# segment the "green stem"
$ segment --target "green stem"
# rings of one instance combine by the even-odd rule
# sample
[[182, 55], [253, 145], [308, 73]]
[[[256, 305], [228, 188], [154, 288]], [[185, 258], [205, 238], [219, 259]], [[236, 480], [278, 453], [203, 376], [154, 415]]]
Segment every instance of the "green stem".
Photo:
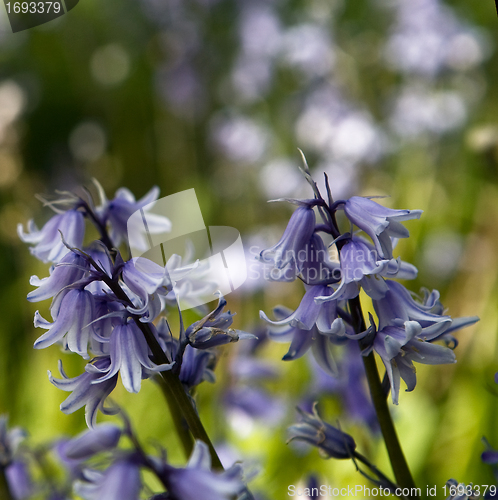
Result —
[[[208, 446], [210, 453], [213, 468], [221, 471], [224, 469], [213, 445], [201, 421], [197, 412], [184, 389], [177, 375], [165, 370], [161, 375], [165, 381], [169, 391], [171, 392], [172, 398], [182, 417], [185, 421], [193, 436], [197, 440], [201, 440]], [[176, 411], [173, 407], [172, 412]]]
[[[214, 447], [202, 423], [196, 410], [193, 405], [180, 380], [178, 375], [170, 370], [159, 372], [164, 382], [165, 396], [174, 421], [175, 428], [179, 436], [187, 456], [189, 456], [192, 450], [192, 442], [185, 437], [185, 424], [187, 425], [194, 439], [203, 441], [208, 447], [210, 452], [213, 468], [223, 471], [223, 467]], [[155, 363], [159, 365], [172, 363], [171, 362], [155, 337], [149, 325], [140, 321], [140, 316], [130, 314], [135, 323], [142, 332], [152, 353]], [[129, 298], [117, 282], [109, 278], [103, 279], [118, 298], [126, 303], [132, 305]]]
[[[378, 372], [373, 351], [368, 355], [362, 357], [364, 364], [370, 392], [383, 437], [385, 442], [392, 468], [398, 485], [402, 488], [408, 488], [411, 494], [406, 497], [418, 500], [416, 487], [402, 450], [399, 441], [387, 404], [386, 398]], [[355, 332], [359, 333], [365, 331], [366, 327], [364, 320], [359, 297], [348, 301], [353, 325]]]
[[[388, 488], [393, 494], [398, 486], [395, 484], [388, 478], [374, 465], [370, 463], [368, 459], [358, 452], [354, 450], [353, 455], [354, 459], [355, 459], [367, 466], [377, 477], [378, 479], [382, 481], [384, 488]], [[362, 474], [366, 475], [363, 471]], [[372, 480], [368, 475], [367, 477]]]
[[[159, 373], [165, 384], [161, 385], [172, 416], [173, 421], [186, 455], [190, 456], [193, 448], [192, 440], [188, 433], [188, 429], [194, 439], [203, 441], [209, 448], [213, 469], [223, 470], [223, 466], [209, 437], [189, 396], [186, 392], [177, 374], [168, 369]], [[139, 315], [129, 314], [143, 334], [152, 353], [155, 363], [159, 365], [172, 363], [161, 347], [148, 324], [141, 322]], [[111, 256], [115, 256], [116, 252], [106, 228], [87, 203], [82, 200], [88, 214], [101, 234], [102, 241], [111, 253]], [[118, 282], [106, 276], [103, 280], [120, 300], [133, 307], [132, 302]], [[94, 262], [95, 269], [100, 269]]]
[[5, 467], [1, 466], [0, 467], [0, 498], [2, 499], [9, 500], [13, 500], [13, 498], [9, 488], [5, 474]]
[[189, 427], [185, 419], [177, 407], [172, 393], [169, 389], [166, 383], [162, 377], [156, 379], [165, 398], [168, 406], [170, 410], [174, 425], [184, 451], [185, 457], [188, 459], [193, 451], [194, 443], [189, 430]]

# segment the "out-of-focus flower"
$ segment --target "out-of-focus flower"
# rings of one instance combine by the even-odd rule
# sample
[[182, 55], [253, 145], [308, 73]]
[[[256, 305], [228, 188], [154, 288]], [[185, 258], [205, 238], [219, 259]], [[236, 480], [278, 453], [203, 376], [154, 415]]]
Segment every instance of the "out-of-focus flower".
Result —
[[134, 195], [127, 188], [122, 188], [118, 189], [113, 200], [108, 201], [102, 189], [100, 187], [101, 205], [97, 210], [104, 225], [110, 221], [110, 234], [111, 240], [117, 248], [122, 241], [128, 237], [128, 230], [130, 231], [130, 235], [133, 239], [133, 245], [137, 250], [144, 251], [149, 248], [144, 232], [144, 226], [141, 219], [130, 218], [133, 213], [141, 209], [146, 213], [147, 231], [152, 234], [167, 232], [171, 230], [171, 222], [166, 217], [148, 212], [152, 206], [148, 206], [158, 199], [159, 191], [159, 187], [154, 187], [142, 198], [136, 202]]
[[18, 452], [19, 446], [26, 436], [25, 431], [18, 426], [8, 430], [8, 417], [5, 415], [0, 415], [0, 469], [5, 475], [10, 492], [15, 500], [24, 500], [30, 497], [34, 493], [32, 481], [25, 460]]
[[438, 0], [414, 0], [409, 6], [400, 0], [396, 0], [390, 3], [390, 7], [395, 11], [396, 18], [391, 35], [387, 41], [385, 53], [388, 62], [391, 66], [408, 75], [421, 75], [427, 77], [434, 77], [445, 70], [462, 71], [469, 70], [481, 63], [485, 55], [485, 47], [483, 38], [478, 31], [460, 21], [449, 5]]
[[36, 491], [29, 473], [27, 465], [23, 460], [15, 460], [7, 466], [5, 470], [5, 475], [9, 488], [14, 500], [28, 500]]
[[26, 438], [26, 433], [21, 427], [16, 427], [9, 429], [7, 425], [8, 421], [8, 417], [5, 415], [0, 415], [0, 466], [5, 466], [11, 462], [20, 444]]
[[182, 383], [189, 389], [195, 387], [205, 380], [214, 383], [215, 377], [213, 370], [216, 357], [213, 353], [207, 350], [199, 350], [187, 345], [184, 352], [182, 364], [179, 376]]
[[229, 469], [222, 473], [216, 473], [211, 471], [211, 459], [207, 445], [200, 441], [196, 441], [194, 449], [186, 467], [182, 469], [175, 468], [167, 464], [163, 464], [162, 473], [168, 486], [168, 490], [172, 499], [191, 500], [197, 500], [201, 498], [204, 500], [230, 500], [244, 491], [246, 487], [242, 480], [242, 471], [239, 465], [234, 465]]
[[100, 452], [114, 449], [117, 445], [121, 436], [121, 429], [113, 424], [105, 423], [96, 426], [92, 429], [87, 430], [83, 432], [76, 437], [67, 442], [64, 448], [64, 453], [69, 459], [82, 460], [89, 458]]
[[95, 471], [85, 471], [87, 482], [78, 481], [75, 485], [75, 492], [86, 500], [138, 500], [140, 496], [140, 491], [142, 487], [140, 475], [140, 464], [132, 454], [118, 459], [109, 466], [103, 473]]

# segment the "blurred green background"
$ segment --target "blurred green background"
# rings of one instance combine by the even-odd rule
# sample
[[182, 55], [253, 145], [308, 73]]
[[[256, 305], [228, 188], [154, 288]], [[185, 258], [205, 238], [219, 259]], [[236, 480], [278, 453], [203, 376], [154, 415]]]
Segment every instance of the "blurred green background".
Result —
[[[66, 395], [48, 384], [46, 369], [56, 373], [59, 356], [71, 377], [81, 373], [82, 362], [53, 348], [36, 352], [31, 347], [38, 334], [31, 324], [35, 309], [48, 307], [26, 302], [29, 275], [47, 276], [47, 267], [35, 261], [17, 237], [16, 225], [31, 218], [41, 225], [51, 215], [34, 196], [89, 185], [95, 176], [111, 198], [117, 187], [126, 186], [139, 198], [157, 184], [163, 196], [194, 187], [207, 224], [233, 226], [241, 232], [246, 247], [276, 243], [292, 210], [283, 203], [267, 204], [267, 199], [312, 195], [298, 173], [298, 147], [303, 150], [318, 182], [327, 171], [335, 198], [358, 195], [389, 195], [382, 203], [393, 208], [424, 209], [421, 220], [408, 223], [412, 238], [400, 242], [396, 253], [419, 268], [419, 278], [407, 286], [417, 292], [421, 286], [438, 289], [452, 316], [480, 315], [479, 324], [458, 333], [457, 365], [436, 367], [418, 366], [417, 390], [401, 395], [399, 407], [393, 409], [402, 444], [418, 485], [437, 485], [440, 499], [444, 482], [452, 476], [465, 483], [488, 484], [494, 482], [491, 468], [480, 463], [483, 434], [498, 448], [498, 391], [493, 379], [498, 367], [497, 323], [498, 213], [498, 21], [493, 1], [387, 0], [167, 0], [82, 0], [74, 10], [50, 23], [16, 34], [10, 33], [4, 7], [0, 7], [0, 273], [0, 413], [9, 413], [11, 423], [27, 428], [35, 444], [52, 439], [60, 432], [72, 434], [85, 428], [82, 411], [66, 417], [57, 408]], [[235, 457], [257, 462], [262, 468], [251, 485], [271, 499], [287, 498], [287, 485], [305, 481], [308, 473], [318, 472], [321, 485], [363, 484], [352, 464], [321, 460], [316, 450], [300, 450], [285, 444], [285, 428], [296, 419], [294, 407], [306, 392], [310, 376], [308, 361], [281, 362], [287, 346], [269, 343], [259, 354], [279, 372], [267, 389], [283, 399], [284, 416], [277, 426], [233, 412], [228, 419], [220, 410], [220, 397], [229, 382], [228, 367], [237, 348], [224, 348], [214, 387], [204, 383], [198, 391], [200, 413], [215, 441], [230, 441]], [[146, 442], [154, 438], [167, 448], [172, 462], [183, 463], [159, 389], [145, 382], [138, 396], [120, 389], [113, 395], [137, 423], [148, 421], [138, 432]], [[230, 309], [237, 311], [236, 328], [255, 329], [260, 308], [268, 312], [278, 303], [295, 308], [303, 294], [299, 285], [267, 285], [255, 280], [228, 297]], [[390, 475], [382, 442], [356, 422], [341, 417], [339, 404], [332, 396], [321, 403], [323, 416], [354, 435], [360, 449]]]

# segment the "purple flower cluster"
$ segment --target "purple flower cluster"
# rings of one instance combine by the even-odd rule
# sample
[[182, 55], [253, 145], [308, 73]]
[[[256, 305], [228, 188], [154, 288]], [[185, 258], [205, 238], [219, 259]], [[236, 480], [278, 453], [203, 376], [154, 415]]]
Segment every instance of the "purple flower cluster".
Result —
[[[409, 233], [402, 222], [420, 217], [421, 210], [396, 210], [383, 207], [372, 199], [355, 196], [346, 200], [332, 201], [328, 185], [328, 202], [324, 200], [309, 174], [305, 173], [315, 192], [314, 200], [290, 200], [298, 205], [281, 239], [275, 246], [261, 252], [260, 260], [273, 266], [269, 276], [278, 281], [292, 281], [298, 278], [304, 282], [305, 293], [299, 306], [293, 312], [281, 306], [274, 308], [275, 321], [270, 319], [262, 310], [260, 316], [269, 323], [270, 336], [278, 340], [287, 340], [292, 343], [283, 360], [292, 360], [300, 357], [311, 348], [316, 361], [327, 373], [337, 376], [338, 372], [332, 353], [332, 345], [345, 342], [349, 339], [360, 341], [363, 356], [375, 351], [384, 363], [390, 383], [393, 402], [397, 405], [401, 378], [406, 383], [408, 392], [415, 388], [416, 380], [414, 362], [425, 364], [442, 364], [455, 362], [455, 355], [449, 346], [455, 347], [454, 331], [478, 321], [477, 317], [453, 319], [444, 314], [437, 291], [428, 292], [421, 298], [416, 298], [401, 284], [393, 279], [414, 279], [418, 272], [414, 266], [393, 257], [393, 249], [398, 239], [408, 237]], [[372, 318], [370, 327], [359, 330], [351, 309], [351, 301], [357, 301], [361, 290], [371, 299], [377, 318], [377, 325]], [[337, 221], [338, 212], [343, 212], [348, 224], [345, 232], [340, 231]], [[339, 257], [338, 263], [331, 258], [334, 247]]]
[[[165, 450], [161, 449], [153, 455], [145, 451], [133, 431], [127, 417], [123, 414], [124, 428], [109, 423], [99, 424], [71, 439], [64, 438], [49, 446], [53, 461], [51, 467], [57, 464], [65, 471], [69, 481], [63, 482], [56, 480], [46, 483], [40, 475], [35, 473], [34, 463], [47, 468], [46, 457], [41, 455], [35, 458], [36, 451], [27, 446], [20, 453], [19, 444], [25, 435], [20, 428], [7, 429], [6, 418], [0, 416], [0, 469], [4, 470], [10, 495], [16, 500], [25, 500], [43, 493], [46, 500], [67, 499], [72, 497], [72, 491], [84, 500], [138, 500], [145, 489], [141, 473], [147, 471], [155, 475], [168, 493], [158, 493], [151, 498], [159, 499], [192, 500], [199, 498], [200, 491], [206, 500], [230, 500], [234, 498], [249, 499], [247, 489], [242, 478], [242, 468], [238, 464], [223, 472], [213, 472], [208, 448], [204, 443], [197, 441], [187, 465], [182, 468], [174, 467], [167, 462]], [[124, 435], [132, 443], [132, 447], [118, 447]]]
[[[157, 198], [159, 189], [155, 188], [137, 202], [128, 190], [120, 189], [113, 200], [108, 201], [100, 187], [101, 205], [95, 207], [92, 201], [69, 195], [50, 204], [58, 212], [40, 230], [30, 221], [28, 235], [19, 226], [19, 234], [25, 242], [32, 244], [31, 253], [45, 262], [51, 261], [50, 276], [41, 279], [34, 275], [29, 282], [38, 288], [28, 294], [28, 300], [36, 302], [52, 298], [50, 309], [52, 321], [47, 320], [37, 310], [34, 321], [35, 327], [47, 330], [35, 342], [34, 347], [40, 349], [56, 344], [89, 360], [84, 373], [74, 378], [69, 378], [60, 367], [62, 379], [55, 378], [49, 373], [50, 381], [58, 387], [72, 393], [61, 406], [62, 411], [70, 413], [85, 405], [87, 425], [95, 425], [98, 408], [105, 413], [112, 411], [104, 407], [104, 401], [116, 386], [118, 373], [126, 390], [133, 393], [140, 392], [141, 380], [161, 371], [174, 369], [183, 374], [189, 388], [205, 379], [204, 373], [207, 361], [213, 354], [196, 353], [198, 349], [204, 350], [249, 336], [231, 328], [233, 314], [223, 311], [227, 302], [221, 297], [217, 308], [204, 319], [193, 324], [176, 339], [153, 323], [165, 311], [172, 288], [171, 278], [166, 269], [144, 258], [124, 261], [118, 249], [127, 237], [127, 221], [132, 214]], [[171, 230], [171, 222], [165, 217], [148, 215], [148, 229], [152, 232], [162, 232]], [[168, 362], [155, 361], [143, 329], [163, 348]], [[94, 224], [101, 235], [101, 239], [84, 245], [85, 219]], [[175, 272], [188, 274], [190, 268], [175, 268]], [[185, 351], [186, 365], [182, 366]]]
[[[122, 432], [111, 424], [96, 425], [98, 411], [108, 415], [119, 413], [120, 408], [106, 406], [105, 402], [116, 386], [119, 378], [128, 392], [139, 393], [143, 379], [153, 378], [162, 373], [164, 389], [174, 393], [175, 410], [184, 416], [197, 413], [190, 392], [204, 380], [213, 381], [218, 346], [255, 336], [232, 328], [234, 313], [225, 310], [227, 301], [218, 293], [218, 306], [203, 318], [185, 328], [180, 313], [180, 333], [173, 336], [166, 315], [168, 305], [178, 309], [174, 300], [173, 281], [175, 276], [187, 276], [197, 264], [178, 265], [181, 261], [180, 256], [172, 256], [175, 266], [163, 267], [143, 257], [124, 261], [121, 251], [128, 239], [127, 230], [135, 231], [133, 245], [147, 242], [143, 229], [130, 227], [129, 218], [138, 210], [144, 211], [157, 199], [158, 189], [154, 188], [138, 202], [127, 189], [119, 189], [114, 199], [108, 200], [99, 185], [101, 203], [97, 207], [90, 195], [87, 199], [65, 192], [62, 198], [46, 203], [57, 213], [40, 229], [30, 220], [27, 233], [19, 226], [19, 237], [31, 246], [31, 253], [44, 262], [52, 262], [48, 277], [33, 276], [29, 282], [37, 288], [28, 294], [28, 301], [35, 302], [51, 299], [50, 320], [35, 311], [34, 326], [45, 331], [33, 344], [37, 350], [56, 344], [88, 361], [83, 373], [70, 378], [59, 363], [60, 379], [48, 372], [50, 382], [70, 394], [61, 405], [61, 411], [69, 414], [85, 406], [86, 422], [90, 430], [70, 442], [63, 441], [56, 447], [61, 459], [71, 472], [76, 492], [83, 499], [138, 500], [142, 489], [141, 469], [150, 469], [163, 484], [165, 493], [158, 493], [157, 498], [184, 500], [197, 498], [216, 499], [251, 498], [242, 480], [240, 465], [221, 473], [211, 471], [211, 457], [218, 458], [210, 442], [197, 441], [190, 460], [185, 468], [175, 468], [167, 463], [165, 451], [159, 458], [148, 455], [141, 449], [127, 422], [126, 433], [134, 445], [134, 450], [115, 450]], [[15, 498], [24, 498], [29, 494], [14, 488], [29, 487], [23, 462], [12, 458], [9, 450], [3, 458], [0, 472], [10, 478], [10, 489]], [[165, 217], [147, 213], [148, 231], [154, 233], [170, 231], [172, 223]], [[87, 468], [83, 462], [101, 452], [111, 452], [112, 459], [106, 470]], [[7, 433], [4, 421], [0, 421], [0, 451], [15, 449], [13, 432]], [[85, 237], [86, 222], [96, 226], [100, 240], [86, 242]], [[187, 432], [195, 433], [189, 423]], [[164, 371], [172, 375], [165, 378]]]

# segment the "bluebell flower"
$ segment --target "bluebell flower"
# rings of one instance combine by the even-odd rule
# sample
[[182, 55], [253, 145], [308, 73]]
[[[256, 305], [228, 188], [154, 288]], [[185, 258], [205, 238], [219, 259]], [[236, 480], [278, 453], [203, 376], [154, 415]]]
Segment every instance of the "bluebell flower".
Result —
[[41, 279], [34, 275], [30, 279], [30, 284], [39, 288], [32, 291], [27, 295], [27, 299], [32, 302], [36, 302], [55, 297], [62, 289], [74, 283], [82, 278], [89, 269], [87, 261], [84, 257], [74, 252], [69, 252], [61, 259], [59, 263], [51, 268], [50, 272], [50, 276]]
[[485, 451], [481, 454], [481, 458], [483, 462], [487, 464], [492, 465], [498, 464], [498, 451], [491, 449]]
[[85, 406], [85, 419], [88, 427], [94, 427], [96, 423], [97, 413], [98, 410], [107, 415], [115, 414], [118, 410], [114, 408], [107, 408], [104, 406], [105, 400], [114, 389], [117, 382], [117, 374], [105, 381], [99, 381], [103, 372], [109, 369], [111, 362], [109, 357], [101, 357], [86, 365], [84, 373], [74, 378], [70, 378], [65, 374], [61, 362], [59, 362], [59, 370], [63, 379], [55, 379], [49, 370], [48, 374], [50, 382], [58, 388], [73, 393], [59, 406], [62, 412], [69, 414]]
[[386, 280], [385, 283], [388, 289], [384, 297], [373, 301], [373, 305], [379, 320], [379, 329], [389, 326], [403, 327], [406, 321], [417, 321], [423, 329], [423, 339], [430, 341], [441, 339], [443, 335], [473, 324], [479, 320], [477, 316], [453, 319], [449, 316], [441, 314], [444, 309], [438, 299], [439, 295], [435, 290], [423, 300], [416, 301], [408, 290], [401, 284], [391, 280]]
[[[166, 269], [147, 259], [143, 258], [138, 258], [126, 262], [122, 267], [122, 279], [127, 288], [134, 294], [130, 297], [134, 303], [134, 307], [126, 307], [130, 312], [142, 316], [142, 320], [150, 322], [154, 320], [164, 308], [164, 299], [160, 300], [169, 292], [164, 287], [169, 281], [167, 274]], [[162, 294], [158, 293], [161, 287], [163, 287]]]
[[234, 415], [234, 421], [238, 421], [241, 413], [252, 419], [258, 419], [266, 426], [272, 426], [279, 423], [285, 417], [287, 410], [286, 404], [283, 398], [275, 395], [260, 387], [255, 387], [245, 383], [230, 387], [224, 395], [223, 400], [229, 414]]
[[168, 486], [168, 490], [171, 500], [211, 500], [231, 500], [244, 491], [246, 487], [242, 480], [242, 470], [238, 464], [221, 473], [211, 471], [211, 458], [207, 444], [197, 440], [192, 454], [185, 468], [175, 468], [166, 463], [162, 465], [162, 474], [165, 482]]
[[439, 295], [435, 290], [430, 294], [426, 293], [423, 301], [415, 301], [409, 291], [402, 285], [394, 281], [385, 280], [388, 290], [381, 299], [373, 300], [373, 305], [379, 320], [379, 330], [376, 335], [373, 344], [373, 348], [380, 356], [385, 366], [390, 380], [393, 402], [397, 405], [401, 378], [407, 385], [407, 391], [413, 390], [416, 384], [415, 368], [412, 361], [424, 364], [438, 364], [455, 363], [455, 358], [453, 351], [447, 347], [431, 343], [438, 340], [448, 341], [451, 332], [479, 321], [477, 317], [458, 318], [454, 320], [449, 316], [442, 315], [443, 308], [439, 301]]
[[388, 288], [383, 278], [394, 277], [405, 279], [414, 279], [417, 275], [417, 269], [413, 266], [400, 260], [379, 259], [377, 252], [371, 244], [359, 237], [351, 237], [342, 247], [340, 251], [340, 270], [341, 280], [339, 285], [333, 294], [329, 293], [323, 296], [317, 296], [316, 302], [323, 302], [333, 300], [349, 300], [358, 296], [361, 288], [373, 299], [379, 299], [384, 296]]
[[[451, 318], [451, 324], [444, 329], [443, 333], [438, 335], [436, 339], [443, 342], [449, 347], [454, 348], [458, 345], [458, 341], [452, 334], [456, 331], [473, 324], [480, 320], [478, 316], [470, 316], [468, 317], [463, 317]], [[444, 316], [445, 308], [439, 299], [440, 295], [436, 289], [431, 292], [423, 288], [421, 291], [423, 296], [419, 301], [424, 307], [428, 309], [428, 312], [437, 316]], [[421, 325], [426, 326], [422, 320], [420, 320]]]
[[0, 415], [0, 467], [8, 465], [13, 459], [17, 451], [19, 446], [26, 436], [26, 432], [22, 428], [18, 427], [8, 428], [8, 417], [5, 415]]
[[229, 311], [223, 312], [224, 308], [228, 302], [219, 293], [219, 303], [215, 310], [207, 315], [202, 319], [189, 326], [185, 332], [186, 337], [190, 345], [198, 349], [205, 349], [237, 341], [240, 339], [254, 339], [255, 335], [231, 328], [234, 314]]
[[383, 296], [386, 288], [382, 279], [376, 277], [384, 275], [389, 268], [389, 260], [378, 260], [375, 250], [359, 238], [350, 238], [342, 247], [340, 251], [340, 259], [341, 281], [338, 287], [333, 294], [329, 293], [323, 296], [317, 296], [315, 301], [320, 302], [335, 300], [348, 300], [354, 298], [359, 295], [361, 285], [374, 297], [378, 298]]
[[341, 276], [340, 267], [339, 263], [331, 260], [326, 246], [321, 237], [315, 232], [310, 239], [309, 244], [305, 246], [305, 250], [306, 254], [300, 274], [303, 282], [309, 285], [315, 285], [335, 283], [339, 281]]
[[[498, 478], [498, 451], [492, 447], [485, 437], [483, 437], [482, 440], [486, 447], [486, 449], [481, 455], [481, 460], [486, 464], [491, 466], [492, 471], [495, 478], [495, 483]], [[485, 499], [498, 498], [498, 489], [496, 486], [492, 486], [486, 493], [484, 496]], [[495, 382], [497, 381], [497, 377], [495, 374]]]
[[70, 479], [72, 481], [79, 478], [83, 478], [82, 473], [85, 467], [85, 459], [70, 458], [66, 455], [65, 450], [71, 441], [69, 438], [63, 437], [55, 442], [52, 448], [54, 452], [58, 462], [65, 470], [67, 475]]
[[135, 459], [134, 455], [127, 455], [116, 460], [103, 472], [92, 470], [86, 471], [86, 478], [87, 482], [77, 481], [75, 484], [75, 492], [86, 500], [139, 500], [142, 487], [140, 472], [140, 461]]
[[95, 317], [97, 318], [92, 324], [94, 334], [90, 338], [89, 351], [96, 356], [110, 355], [109, 342], [113, 329], [122, 322], [122, 318], [126, 313], [123, 305], [116, 301], [109, 295], [94, 295], [95, 309]]
[[288, 442], [295, 440], [299, 440], [304, 441], [314, 446], [317, 446], [322, 455], [327, 458], [347, 459], [353, 456], [356, 445], [355, 441], [351, 436], [324, 422], [319, 416], [315, 404], [313, 408], [313, 413], [306, 412], [298, 408], [301, 418], [301, 422], [288, 428], [289, 437]]
[[316, 500], [319, 498], [320, 490], [320, 485], [319, 481], [317, 477], [313, 475], [312, 475], [308, 477], [307, 484], [307, 488], [310, 493], [309, 498], [309, 500]]
[[24, 500], [30, 497], [34, 493], [32, 481], [25, 461], [18, 452], [19, 446], [26, 436], [25, 431], [19, 427], [8, 429], [8, 419], [6, 415], [0, 415], [0, 474], [5, 474], [9, 490], [15, 500]]
[[179, 376], [181, 382], [188, 389], [195, 387], [204, 381], [215, 383], [215, 375], [213, 369], [217, 358], [213, 352], [206, 350], [199, 350], [187, 345], [184, 352], [182, 364]]
[[275, 281], [293, 281], [302, 270], [307, 256], [307, 247], [314, 232], [315, 228], [315, 215], [312, 207], [306, 205], [302, 205], [297, 208], [292, 215], [282, 237], [278, 243], [272, 247], [261, 252], [260, 256], [260, 260], [265, 263], [272, 263], [273, 269], [270, 278]]
[[79, 354], [85, 359], [90, 359], [87, 351], [89, 339], [94, 333], [92, 322], [95, 320], [95, 311], [94, 298], [92, 294], [86, 290], [72, 289], [65, 294], [60, 304], [59, 312], [54, 322], [50, 323], [42, 317], [37, 310], [35, 314], [34, 326], [49, 330], [35, 341], [34, 348], [39, 349], [45, 348], [65, 338], [65, 343], [68, 349]]
[[354, 196], [344, 202], [343, 208], [346, 215], [350, 221], [367, 234], [372, 240], [378, 253], [380, 259], [385, 259], [390, 260], [392, 257], [392, 243], [391, 238], [404, 238], [409, 236], [409, 231], [400, 223], [407, 220], [420, 218], [422, 210], [395, 210], [386, 208], [382, 206], [370, 199], [361, 197]]
[[[315, 325], [310, 330], [306, 330], [295, 327], [286, 325], [282, 326], [269, 326], [269, 335], [272, 340], [279, 342], [290, 342], [289, 349], [282, 359], [285, 361], [289, 361], [297, 359], [303, 356], [310, 348], [314, 358], [322, 369], [331, 376], [337, 376], [337, 366], [331, 351], [331, 340], [338, 336], [333, 332], [330, 334], [322, 334]], [[275, 316], [288, 317], [290, 312], [287, 308], [279, 307], [274, 309]]]
[[311, 404], [323, 395], [338, 395], [343, 405], [347, 416], [355, 421], [366, 423], [373, 432], [378, 431], [379, 427], [376, 415], [366, 382], [366, 377], [358, 342], [353, 340], [347, 340], [343, 348], [343, 354], [338, 363], [338, 377], [331, 377], [310, 357], [312, 378], [305, 397], [311, 409]]
[[144, 251], [149, 249], [149, 245], [145, 235], [144, 226], [141, 218], [130, 218], [133, 213], [142, 209], [146, 215], [148, 233], [157, 234], [171, 231], [171, 223], [167, 217], [148, 212], [152, 206], [151, 204], [157, 200], [159, 193], [159, 189], [156, 185], [144, 197], [137, 201], [132, 192], [125, 188], [117, 189], [114, 199], [108, 201], [101, 187], [99, 190], [101, 198], [101, 205], [96, 209], [104, 225], [110, 221], [110, 237], [114, 245], [117, 247], [128, 237], [128, 229], [133, 239], [133, 245], [137, 250]]
[[447, 364], [456, 362], [455, 355], [453, 351], [447, 347], [426, 341], [424, 330], [417, 321], [405, 321], [404, 327], [392, 326], [387, 326], [378, 331], [373, 342], [373, 349], [378, 353], [384, 364], [391, 384], [392, 402], [398, 404], [400, 385], [400, 378], [406, 382], [408, 392], [414, 390], [416, 383], [416, 372], [413, 361], [423, 364]]
[[[260, 317], [269, 323], [276, 326], [282, 326], [286, 325], [304, 330], [310, 330], [316, 324], [319, 330], [325, 333], [337, 335], [341, 336], [344, 333], [345, 329], [342, 319], [338, 318], [336, 308], [336, 301], [325, 304], [316, 301], [317, 297], [327, 296], [331, 296], [333, 291], [331, 288], [325, 285], [316, 285], [314, 286], [306, 286], [307, 290], [298, 307], [294, 312], [276, 321], [270, 320], [263, 311], [260, 311]], [[284, 312], [284, 308], [280, 307], [273, 311], [280, 316]]]
[[82, 247], [85, 229], [84, 214], [78, 210], [69, 210], [62, 213], [55, 215], [39, 230], [31, 219], [28, 223], [28, 233], [24, 233], [22, 224], [18, 224], [18, 234], [21, 240], [26, 243], [35, 244], [30, 249], [31, 253], [44, 262], [52, 262], [57, 263], [71, 250], [62, 242], [61, 234], [68, 246], [78, 248]]
[[146, 340], [143, 334], [132, 319], [128, 319], [127, 321], [114, 327], [109, 341], [110, 347], [110, 366], [102, 368], [93, 365], [93, 371], [104, 373], [102, 377], [96, 379], [94, 383], [100, 383], [113, 379], [119, 371], [123, 385], [128, 392], [138, 393], [141, 387], [142, 373], [143, 368], [154, 372], [167, 370], [171, 369], [174, 363], [159, 365], [154, 364], [149, 358], [149, 348]]
[[110, 451], [116, 447], [120, 439], [122, 432], [120, 428], [110, 423], [98, 424], [93, 428], [85, 431], [80, 434], [66, 443], [64, 447], [64, 453], [67, 458], [77, 460], [84, 460], [89, 458], [98, 453], [105, 451]]
[[5, 469], [5, 475], [10, 492], [14, 500], [28, 500], [36, 492], [29, 472], [27, 463], [21, 459], [14, 459]]

